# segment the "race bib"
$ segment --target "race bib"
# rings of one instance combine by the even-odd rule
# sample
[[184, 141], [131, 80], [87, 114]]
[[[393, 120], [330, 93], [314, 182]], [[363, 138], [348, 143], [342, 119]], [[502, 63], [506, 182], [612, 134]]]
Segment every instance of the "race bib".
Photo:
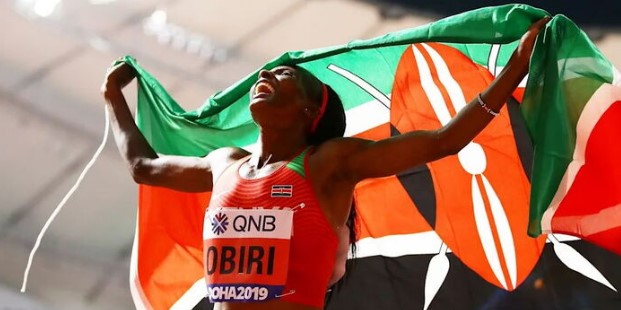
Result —
[[287, 278], [290, 243], [292, 230], [293, 210], [216, 208], [208, 210], [205, 215], [203, 232], [204, 246], [204, 258], [205, 278], [207, 282], [207, 292], [211, 302], [236, 301], [240, 302], [249, 301], [265, 301], [277, 298], [282, 294]]

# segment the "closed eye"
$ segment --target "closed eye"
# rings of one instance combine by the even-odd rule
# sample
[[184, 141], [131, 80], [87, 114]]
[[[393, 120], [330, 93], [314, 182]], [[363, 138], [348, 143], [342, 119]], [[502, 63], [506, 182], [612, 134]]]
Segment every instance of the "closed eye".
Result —
[[292, 69], [286, 67], [282, 67], [274, 70], [274, 74], [281, 75], [288, 77], [294, 77], [295, 75], [295, 74]]

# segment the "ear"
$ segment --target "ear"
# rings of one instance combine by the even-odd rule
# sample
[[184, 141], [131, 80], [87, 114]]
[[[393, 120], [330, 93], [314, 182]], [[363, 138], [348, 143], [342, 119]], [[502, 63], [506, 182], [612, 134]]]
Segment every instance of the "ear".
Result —
[[308, 122], [312, 122], [317, 116], [319, 112], [317, 108], [313, 105], [308, 105], [310, 106], [306, 106], [303, 110], [305, 116]]
[[315, 116], [318, 112], [317, 108], [314, 105], [310, 104], [303, 109], [305, 115], [306, 115], [311, 118]]

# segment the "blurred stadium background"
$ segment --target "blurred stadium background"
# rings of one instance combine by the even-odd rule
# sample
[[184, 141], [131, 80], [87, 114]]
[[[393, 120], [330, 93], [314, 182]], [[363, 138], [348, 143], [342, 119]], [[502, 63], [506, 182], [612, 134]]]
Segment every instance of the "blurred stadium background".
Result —
[[[0, 151], [0, 309], [133, 309], [128, 282], [129, 262], [135, 227], [136, 186], [132, 182], [113, 143], [109, 141], [101, 157], [50, 228], [33, 263], [27, 294], [19, 294], [24, 268], [39, 231], [54, 208], [73, 184], [101, 141], [104, 124], [103, 103], [99, 91], [106, 69], [115, 58], [130, 53], [153, 73], [186, 109], [195, 109], [213, 92], [224, 88], [284, 51], [308, 49], [344, 43], [350, 40], [370, 38], [388, 32], [421, 25], [442, 17], [482, 6], [502, 4], [506, 1], [435, 1], [270, 0], [1, 0], [0, 8]], [[603, 52], [617, 67], [621, 66], [621, 21], [615, 13], [621, 12], [621, 4], [615, 1], [526, 1], [554, 13], [565, 14], [582, 26]]]

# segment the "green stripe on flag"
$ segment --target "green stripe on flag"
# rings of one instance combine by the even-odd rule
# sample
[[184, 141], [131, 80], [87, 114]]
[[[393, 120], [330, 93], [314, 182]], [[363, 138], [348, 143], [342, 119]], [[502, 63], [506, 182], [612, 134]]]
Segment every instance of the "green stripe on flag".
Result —
[[[427, 25], [388, 34], [369, 40], [357, 40], [343, 45], [307, 51], [288, 52], [264, 65], [262, 68], [269, 69], [282, 64], [300, 64], [332, 86], [341, 96], [347, 109], [355, 107], [372, 99], [368, 94], [337, 74], [326, 70], [326, 65], [334, 63], [351, 70], [385, 94], [390, 94], [395, 69], [402, 53], [408, 45], [417, 42], [485, 43], [508, 43], [517, 41], [532, 22], [548, 14], [545, 11], [524, 5], [504, 5], [504, 6], [484, 8], [449, 17]], [[128, 56], [124, 59], [138, 71], [139, 91], [137, 122], [147, 138], [158, 152], [167, 154], [190, 155], [203, 155], [218, 147], [231, 145], [242, 146], [254, 143], [258, 133], [247, 108], [249, 87], [256, 81], [259, 69], [225, 90], [210, 97], [200, 109], [185, 112], [168, 94], [162, 86], [132, 58]]]

